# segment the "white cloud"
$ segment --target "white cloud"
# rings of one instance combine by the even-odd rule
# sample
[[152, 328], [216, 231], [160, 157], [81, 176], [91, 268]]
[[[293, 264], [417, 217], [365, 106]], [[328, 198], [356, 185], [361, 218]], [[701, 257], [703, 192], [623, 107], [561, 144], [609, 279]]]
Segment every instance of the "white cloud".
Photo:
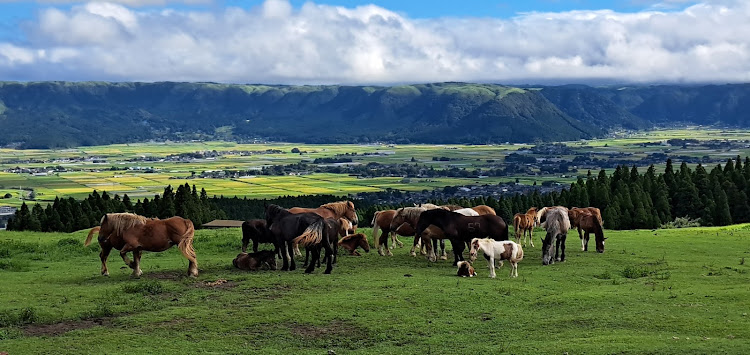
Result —
[[[196, 4], [208, 4], [213, 2], [213, 0], [116, 0], [100, 1], [94, 0], [93, 2], [99, 2], [104, 3], [104, 2], [120, 4], [133, 7], [166, 5], [171, 3]], [[0, 3], [27, 2], [35, 2], [45, 4], [75, 4], [85, 2], [80, 0], [38, 0], [34, 1], [24, 0], [0, 0]]]
[[750, 82], [750, 3], [743, 1], [709, 1], [672, 12], [648, 11], [637, 13], [618, 13], [606, 10], [523, 14], [512, 19], [464, 18], [413, 19], [374, 5], [349, 8], [307, 3], [295, 10], [286, 0], [268, 0], [254, 9], [227, 8], [222, 10], [140, 10], [111, 3], [89, 3], [66, 10], [46, 9], [28, 27], [28, 44], [0, 43], [0, 77], [19, 80], [52, 80], [199, 81], [289, 83], [379, 83], [448, 81], [547, 82], [623, 81], [628, 82]]

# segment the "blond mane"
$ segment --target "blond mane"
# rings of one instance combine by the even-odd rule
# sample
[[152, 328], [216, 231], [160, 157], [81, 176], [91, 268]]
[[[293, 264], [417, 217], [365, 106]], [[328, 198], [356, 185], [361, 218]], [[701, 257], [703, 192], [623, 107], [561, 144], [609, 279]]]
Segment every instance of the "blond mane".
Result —
[[397, 215], [403, 217], [405, 221], [415, 225], [418, 220], [421, 213], [427, 210], [427, 208], [421, 207], [404, 207], [397, 210]]
[[150, 219], [136, 214], [130, 213], [109, 213], [103, 217], [100, 223], [102, 225], [106, 222], [111, 229], [110, 235], [122, 236], [124, 231], [137, 225], [144, 224]]
[[338, 201], [324, 204], [319, 207], [321, 208], [325, 208], [330, 210], [336, 214], [336, 215], [341, 216], [345, 215], [348, 210], [354, 210], [353, 203], [350, 201]]

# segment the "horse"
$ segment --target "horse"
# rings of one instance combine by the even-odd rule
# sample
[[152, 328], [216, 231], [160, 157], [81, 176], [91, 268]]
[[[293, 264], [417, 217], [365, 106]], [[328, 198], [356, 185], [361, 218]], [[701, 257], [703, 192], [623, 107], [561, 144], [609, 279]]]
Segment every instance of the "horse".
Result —
[[296, 269], [296, 265], [293, 256], [294, 239], [305, 232], [308, 227], [318, 222], [323, 223], [324, 218], [315, 213], [301, 213], [293, 214], [288, 210], [274, 204], [266, 206], [265, 212], [266, 222], [269, 230], [276, 240], [275, 245], [282, 253], [283, 264], [281, 271], [292, 271]]
[[[397, 243], [399, 247], [403, 247], [403, 243], [397, 238], [396, 230], [391, 230], [391, 223], [397, 211], [395, 210], [384, 210], [380, 211], [376, 211], [373, 217], [371, 224], [373, 227], [373, 239], [380, 255], [385, 255], [381, 246], [381, 245], [385, 245], [385, 249], [388, 250], [388, 255], [393, 255], [388, 249], [387, 240], [388, 236], [390, 236], [392, 241], [391, 250]], [[377, 236], [380, 229], [381, 235]]]
[[[354, 234], [354, 226], [350, 221], [344, 218], [335, 219], [326, 217], [325, 222], [327, 225], [326, 233], [329, 233], [328, 239], [331, 244], [331, 248], [333, 248], [333, 264], [337, 264], [338, 244], [335, 242], [338, 240], [337, 236], [342, 238], [348, 235]], [[309, 259], [311, 253], [316, 252], [320, 253], [320, 248], [307, 247], [306, 250], [306, 257], [303, 266], [307, 266]], [[317, 267], [320, 267], [320, 260], [318, 257], [317, 262]]]
[[446, 238], [451, 240], [453, 246], [454, 258], [454, 266], [463, 259], [464, 242], [473, 238], [482, 237], [490, 237], [496, 240], [508, 240], [508, 226], [501, 217], [494, 215], [466, 216], [458, 213], [440, 209], [435, 209], [422, 212], [419, 217], [416, 229], [415, 236], [421, 236], [424, 230], [430, 225], [434, 225], [442, 230]]
[[[419, 206], [398, 208], [395, 213], [388, 228], [389, 230], [394, 232], [399, 235], [406, 236], [414, 236], [414, 228], [415, 227], [420, 213], [429, 209], [445, 209], [445, 207], [439, 206], [432, 204], [420, 204]], [[382, 247], [378, 244], [378, 251], [380, 255], [384, 255], [392, 256], [392, 254], [387, 247], [387, 240], [384, 239], [377, 242], [385, 241], [385, 254], [382, 251]]]
[[[544, 207], [537, 214], [540, 220], [546, 220], [542, 223], [542, 227], [545, 228], [547, 233], [544, 239], [542, 239], [542, 259], [543, 265], [548, 265], [558, 261], [564, 262], [565, 258], [565, 242], [567, 237], [567, 233], [570, 228], [570, 222], [567, 208], [563, 207]], [[553, 260], [552, 256], [552, 249], [555, 248], [555, 255]]]
[[473, 262], [476, 258], [478, 251], [481, 250], [488, 262], [490, 271], [490, 278], [495, 278], [495, 259], [499, 260], [500, 267], [503, 267], [503, 260], [509, 260], [511, 264], [510, 278], [514, 278], [518, 276], [517, 270], [519, 261], [523, 260], [523, 251], [521, 245], [512, 241], [497, 241], [487, 238], [482, 239], [478, 238], [474, 238], [471, 242], [470, 259]]
[[478, 205], [471, 208], [474, 210], [480, 215], [496, 215], [496, 211], [491, 207], [484, 205]]
[[[332, 270], [333, 250], [332, 245], [335, 240], [335, 236], [338, 230], [331, 228], [325, 219], [321, 219], [312, 224], [301, 234], [292, 241], [295, 244], [301, 244], [306, 247], [313, 257], [304, 273], [309, 273], [313, 272], [316, 264], [320, 257], [320, 253], [318, 248], [323, 248], [325, 252], [326, 269], [323, 273], [330, 274]], [[330, 238], [333, 234], [333, 239]]]
[[526, 234], [528, 231], [528, 239], [530, 243], [531, 247], [534, 247], [533, 242], [533, 238], [532, 234], [533, 228], [537, 225], [537, 221], [536, 217], [537, 207], [530, 207], [525, 214], [519, 213], [515, 214], [513, 219], [513, 223], [515, 231], [515, 238], [517, 243], [520, 243], [522, 240], [525, 247], [526, 243]]
[[356, 234], [352, 234], [344, 237], [338, 241], [338, 245], [343, 247], [345, 250], [349, 251], [349, 255], [360, 256], [362, 255], [357, 251], [357, 247], [361, 247], [364, 251], [369, 253], [370, 249], [369, 244], [367, 240], [367, 236], [361, 232]]
[[457, 265], [458, 267], [457, 272], [457, 276], [466, 277], [473, 277], [477, 275], [474, 268], [473, 267], [470, 262], [466, 261], [460, 261]]
[[454, 211], [456, 210], [463, 209], [464, 207], [457, 205], [451, 204], [447, 204], [449, 205], [444, 205], [440, 206], [441, 208], [446, 209], [450, 211]]
[[[443, 260], [447, 259], [445, 246], [444, 242], [445, 236], [441, 229], [433, 225], [426, 228], [421, 236], [415, 236], [413, 246], [410, 252], [411, 256], [416, 256], [415, 251], [420, 241], [427, 249], [427, 257], [429, 261], [436, 262], [435, 250], [439, 247], [437, 241], [440, 240], [441, 251], [441, 255], [440, 259]], [[479, 216], [479, 214], [474, 210], [470, 208], [464, 208], [452, 211], [452, 212], [461, 214], [467, 216]], [[431, 240], [433, 243], [432, 248], [430, 244]]]
[[274, 251], [265, 250], [259, 252], [249, 253], [241, 252], [233, 261], [233, 266], [242, 270], [255, 271], [262, 268], [266, 268], [272, 270], [276, 270], [276, 258], [275, 260], [276, 252]]
[[[604, 236], [601, 218], [601, 214], [598, 208], [588, 207], [590, 208], [575, 208], [575, 207], [568, 210], [568, 214], [572, 228], [577, 228], [582, 245], [582, 251], [588, 251], [587, 247], [592, 231], [595, 235], [596, 249], [598, 253], [603, 253], [606, 238]], [[585, 235], [581, 233], [585, 231]]]
[[[90, 244], [93, 233], [99, 231], [99, 242], [102, 249], [100, 255], [102, 263], [102, 275], [109, 276], [106, 264], [107, 258], [112, 248], [118, 249], [123, 260], [133, 270], [132, 277], [141, 277], [140, 260], [142, 251], [162, 252], [176, 244], [189, 263], [188, 276], [197, 277], [198, 273], [196, 255], [193, 245], [194, 231], [194, 225], [190, 220], [179, 217], [174, 217], [162, 220], [147, 218], [131, 214], [122, 214], [118, 213], [104, 215], [99, 227], [92, 228], [84, 243], [85, 247]], [[133, 262], [127, 256], [128, 252], [133, 252]]]
[[[252, 220], [247, 220], [242, 223], [242, 253], [246, 252], [250, 240], [253, 240], [253, 252], [258, 252], [258, 243], [270, 243], [275, 244], [275, 239], [268, 229], [266, 220], [262, 219], [254, 219]], [[276, 249], [277, 253], [278, 249]]]
[[[315, 208], [310, 208], [294, 207], [289, 209], [288, 211], [293, 214], [302, 213], [314, 213], [319, 215], [324, 218], [345, 218], [352, 222], [356, 228], [358, 224], [358, 218], [354, 204], [350, 201], [338, 201], [336, 202], [327, 203]], [[296, 255], [302, 255], [296, 247], [294, 251]]]

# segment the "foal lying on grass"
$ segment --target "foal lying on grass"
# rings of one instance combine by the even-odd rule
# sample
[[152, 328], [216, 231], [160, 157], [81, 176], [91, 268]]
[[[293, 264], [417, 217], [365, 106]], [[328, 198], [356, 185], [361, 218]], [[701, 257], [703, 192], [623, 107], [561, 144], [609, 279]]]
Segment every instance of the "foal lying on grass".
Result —
[[345, 236], [337, 244], [346, 250], [349, 251], [349, 255], [362, 256], [356, 249], [360, 246], [364, 251], [369, 253], [370, 248], [367, 240], [367, 236], [362, 233], [358, 233]]
[[240, 253], [233, 261], [233, 265], [237, 268], [242, 270], [255, 271], [262, 269], [276, 270], [276, 259], [275, 261], [276, 252], [268, 250], [252, 253]]
[[468, 261], [459, 261], [457, 264], [458, 268], [457, 272], [457, 276], [466, 277], [473, 277], [477, 275], [474, 268], [472, 266]]
[[523, 259], [523, 251], [520, 244], [510, 241], [498, 241], [488, 238], [481, 239], [475, 238], [471, 240], [470, 259], [472, 262], [476, 259], [478, 251], [481, 250], [488, 261], [490, 272], [490, 278], [496, 278], [494, 260], [499, 259], [500, 268], [503, 266], [503, 260], [509, 260], [511, 264], [511, 270], [510, 277], [518, 277], [517, 268], [517, 263]]

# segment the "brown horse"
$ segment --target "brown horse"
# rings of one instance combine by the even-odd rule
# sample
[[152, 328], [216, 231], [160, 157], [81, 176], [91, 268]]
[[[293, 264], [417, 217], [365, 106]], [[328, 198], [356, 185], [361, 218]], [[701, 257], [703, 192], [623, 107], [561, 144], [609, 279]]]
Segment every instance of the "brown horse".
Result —
[[[380, 255], [386, 255], [383, 250], [383, 245], [389, 256], [392, 255], [388, 246], [388, 236], [390, 236], [392, 242], [391, 249], [397, 244], [401, 247], [403, 247], [403, 243], [397, 238], [397, 234], [395, 230], [391, 230], [391, 223], [396, 214], [397, 210], [383, 210], [381, 211], [376, 211], [372, 220], [373, 232], [373, 238]], [[377, 236], [379, 231], [381, 231], [381, 235]]]
[[477, 205], [479, 206], [471, 207], [471, 208], [476, 211], [479, 215], [496, 215], [496, 211], [491, 207], [484, 205]]
[[537, 207], [532, 207], [524, 214], [518, 213], [514, 215], [513, 222], [514, 227], [515, 231], [515, 235], [516, 243], [521, 243], [523, 240], [523, 246], [526, 246], [526, 235], [528, 231], [528, 236], [531, 247], [534, 247], [532, 234], [533, 228], [537, 225], [536, 221]]
[[[196, 255], [193, 247], [194, 227], [192, 221], [179, 217], [174, 217], [163, 220], [151, 219], [130, 214], [106, 214], [101, 221], [101, 227], [92, 228], [84, 245], [89, 245], [94, 232], [99, 231], [99, 242], [102, 249], [100, 255], [102, 263], [102, 275], [108, 275], [106, 263], [109, 254], [112, 248], [120, 250], [120, 255], [127, 265], [133, 269], [132, 277], [141, 277], [140, 260], [142, 251], [162, 252], [176, 244], [184, 256], [189, 260], [188, 275], [196, 277], [198, 273]], [[127, 256], [127, 252], [133, 252], [133, 262]]]
[[575, 207], [568, 210], [568, 214], [572, 228], [577, 228], [582, 245], [582, 251], [587, 251], [587, 247], [590, 237], [590, 233], [595, 233], [596, 251], [603, 254], [606, 237], [604, 237], [601, 216], [601, 214], [598, 208], [591, 207], [585, 208], [575, 208]]
[[[358, 223], [358, 219], [354, 204], [350, 201], [338, 201], [324, 204], [316, 208], [310, 208], [294, 207], [287, 210], [292, 214], [307, 213], [314, 213], [324, 218], [331, 218], [336, 219], [341, 218], [345, 218], [352, 222], [356, 228]], [[294, 247], [294, 252], [297, 256], [301, 254], [296, 244]]]
[[338, 241], [338, 245], [345, 249], [349, 251], [349, 255], [362, 256], [356, 249], [360, 246], [366, 253], [370, 250], [366, 234], [361, 233], [354, 234], [348, 235], [344, 237]]

